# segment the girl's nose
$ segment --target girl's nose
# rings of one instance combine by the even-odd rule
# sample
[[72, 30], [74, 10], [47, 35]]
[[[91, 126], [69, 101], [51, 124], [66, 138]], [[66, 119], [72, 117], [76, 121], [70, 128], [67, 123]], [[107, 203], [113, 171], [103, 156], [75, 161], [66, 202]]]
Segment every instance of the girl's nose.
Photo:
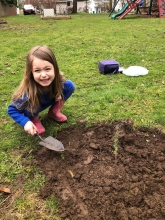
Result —
[[41, 70], [41, 75], [42, 77], [46, 76], [46, 74], [44, 70], [42, 72]]

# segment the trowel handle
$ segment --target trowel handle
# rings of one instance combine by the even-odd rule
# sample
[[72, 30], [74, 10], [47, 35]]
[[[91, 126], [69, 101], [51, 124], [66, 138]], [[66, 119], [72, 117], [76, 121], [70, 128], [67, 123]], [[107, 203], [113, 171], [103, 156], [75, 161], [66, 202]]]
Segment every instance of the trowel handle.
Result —
[[38, 132], [36, 130], [34, 133], [35, 136], [38, 136]]
[[45, 142], [43, 138], [39, 135], [37, 131], [35, 131], [34, 135], [39, 137], [41, 141], [44, 141]]

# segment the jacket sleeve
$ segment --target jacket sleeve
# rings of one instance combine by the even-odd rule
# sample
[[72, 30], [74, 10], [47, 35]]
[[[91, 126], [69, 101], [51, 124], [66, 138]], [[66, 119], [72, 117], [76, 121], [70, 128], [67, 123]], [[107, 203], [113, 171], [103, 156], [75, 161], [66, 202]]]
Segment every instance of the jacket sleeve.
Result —
[[27, 117], [25, 115], [24, 117], [23, 111], [20, 110], [16, 108], [14, 104], [12, 104], [8, 106], [8, 111], [7, 109], [8, 114], [12, 119], [13, 117], [13, 120], [21, 126], [24, 127], [27, 122], [31, 120]]

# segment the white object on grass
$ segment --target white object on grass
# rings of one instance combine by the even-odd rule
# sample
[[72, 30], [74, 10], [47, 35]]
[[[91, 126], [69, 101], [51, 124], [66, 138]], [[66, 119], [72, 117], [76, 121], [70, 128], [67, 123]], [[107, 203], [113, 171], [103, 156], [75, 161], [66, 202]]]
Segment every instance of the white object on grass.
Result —
[[134, 76], [147, 75], [148, 74], [148, 70], [146, 68], [139, 66], [131, 66], [128, 68], [123, 70], [123, 74], [127, 75], [128, 76]]
[[54, 9], [43, 9], [44, 15], [44, 17], [54, 17], [55, 16], [54, 11]]

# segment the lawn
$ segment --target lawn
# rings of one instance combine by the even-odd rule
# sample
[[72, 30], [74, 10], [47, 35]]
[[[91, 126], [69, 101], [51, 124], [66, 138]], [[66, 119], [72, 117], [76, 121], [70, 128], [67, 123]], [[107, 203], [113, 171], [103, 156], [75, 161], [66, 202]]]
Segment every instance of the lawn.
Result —
[[[8, 23], [0, 25], [0, 113], [0, 144], [1, 148], [0, 157], [0, 187], [6, 187], [11, 189], [11, 194], [0, 193], [0, 218], [4, 220], [10, 212], [10, 218], [17, 219], [54, 219], [59, 220], [58, 213], [58, 200], [52, 195], [48, 198], [44, 199], [39, 196], [40, 191], [48, 180], [45, 174], [39, 170], [35, 164], [35, 159], [32, 152], [39, 149], [37, 137], [32, 137], [26, 134], [23, 129], [13, 122], [11, 118], [7, 115], [7, 108], [11, 101], [11, 95], [21, 80], [25, 64], [25, 58], [29, 50], [36, 45], [48, 45], [54, 52], [61, 70], [67, 78], [72, 80], [76, 86], [75, 92], [64, 107], [63, 112], [68, 118], [68, 124], [58, 125], [46, 117], [47, 111], [42, 112], [41, 117], [46, 129], [46, 136], [51, 135], [56, 137], [60, 131], [74, 127], [80, 122], [86, 122], [86, 127], [102, 121], [132, 119], [135, 128], [139, 127], [152, 128], [156, 127], [163, 128], [165, 124], [164, 109], [165, 77], [165, 39], [165, 19], [153, 18], [145, 18], [133, 16], [128, 16], [122, 20], [113, 20], [109, 18], [107, 14], [83, 14], [72, 15], [70, 20], [43, 20], [37, 15], [6, 17], [2, 18]], [[149, 73], [145, 76], [133, 77], [127, 76], [123, 74], [107, 75], [100, 74], [98, 68], [98, 61], [109, 59], [114, 59], [119, 62], [122, 67], [127, 68], [130, 66], [142, 66], [148, 69]]]

